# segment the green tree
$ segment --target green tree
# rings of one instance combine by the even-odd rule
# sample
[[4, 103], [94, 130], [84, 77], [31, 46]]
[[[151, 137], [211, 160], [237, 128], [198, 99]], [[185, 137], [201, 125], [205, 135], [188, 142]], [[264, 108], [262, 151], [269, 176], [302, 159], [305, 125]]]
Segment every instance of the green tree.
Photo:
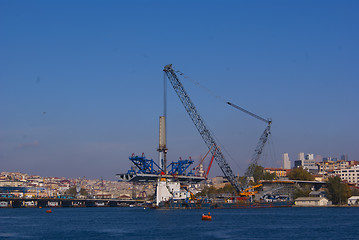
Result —
[[355, 187], [350, 187], [351, 192], [351, 196], [359, 196], [359, 189]]
[[272, 180], [276, 179], [276, 174], [274, 173], [271, 174], [271, 173], [264, 171], [264, 167], [263, 167], [259, 165], [252, 164], [248, 167], [247, 174], [247, 175], [251, 175], [251, 171], [252, 172], [252, 176], [254, 180], [254, 183], [251, 184], [259, 184], [257, 183], [261, 180]]
[[309, 185], [303, 185], [301, 186], [297, 186], [294, 191], [293, 195], [294, 199], [298, 198], [299, 197], [309, 197], [309, 195], [311, 191], [311, 186]]
[[333, 204], [343, 204], [347, 203], [347, 199], [351, 196], [351, 191], [347, 183], [342, 183], [340, 177], [338, 176], [334, 176], [336, 177], [329, 178], [327, 182], [327, 195], [329, 200], [331, 200]]
[[[75, 197], [76, 197], [77, 194], [76, 187], [75, 185], [74, 187], [72, 187], [65, 191], [65, 194], [68, 195]], [[87, 189], [81, 188], [80, 193], [80, 195], [87, 196], [88, 196], [88, 192], [85, 190]]]
[[244, 176], [239, 176], [237, 179], [242, 187], [243, 186], [247, 183], [246, 182], [247, 178]]
[[217, 193], [217, 189], [215, 187], [211, 186], [210, 187], [206, 186], [205, 186], [202, 191], [196, 194], [196, 196], [205, 196], [213, 194], [216, 194]]
[[229, 183], [228, 183], [224, 185], [224, 187], [217, 189], [215, 187], [211, 186], [209, 187], [205, 186], [202, 191], [196, 194], [196, 196], [203, 196], [219, 194], [226, 193], [234, 193], [235, 191], [233, 186]]
[[257, 184], [262, 178], [264, 173], [264, 169], [263, 167], [259, 165], [256, 165], [252, 164], [255, 166], [250, 166], [254, 169], [253, 173], [252, 177], [253, 175], [254, 183]]
[[274, 173], [264, 172], [262, 179], [263, 180], [275, 180], [277, 177], [278, 176]]
[[229, 183], [228, 183], [226, 184], [225, 185], [225, 186], [217, 190], [218, 193], [234, 193], [235, 191], [234, 187]]
[[314, 179], [314, 177], [307, 171], [301, 167], [297, 168], [295, 168], [289, 173], [288, 178], [292, 180], [298, 180], [309, 181], [313, 181]]

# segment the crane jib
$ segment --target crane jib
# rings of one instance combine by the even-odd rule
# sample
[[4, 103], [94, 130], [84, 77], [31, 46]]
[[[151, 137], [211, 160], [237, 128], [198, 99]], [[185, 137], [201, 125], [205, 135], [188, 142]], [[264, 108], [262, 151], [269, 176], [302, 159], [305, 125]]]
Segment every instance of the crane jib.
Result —
[[[207, 146], [215, 157], [215, 159], [222, 171], [225, 176], [235, 189], [237, 192], [241, 192], [241, 185], [237, 180], [232, 170], [228, 164], [223, 154], [218, 146], [215, 141], [214, 138], [209, 130], [206, 126], [202, 118], [199, 114], [195, 106], [189, 97], [182, 84], [179, 80], [172, 67], [172, 63], [164, 67], [164, 71], [179, 98], [196, 127], [202, 138]], [[216, 148], [212, 148], [212, 146], [216, 146]]]

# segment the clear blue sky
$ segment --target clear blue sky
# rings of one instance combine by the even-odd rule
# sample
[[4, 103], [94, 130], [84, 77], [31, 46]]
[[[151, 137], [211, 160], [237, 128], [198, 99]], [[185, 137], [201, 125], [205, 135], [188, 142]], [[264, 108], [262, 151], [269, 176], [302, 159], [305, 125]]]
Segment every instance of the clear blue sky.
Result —
[[[128, 158], [129, 154], [145, 152], [149, 158], [157, 159], [158, 133], [158, 118], [162, 114], [163, 66], [172, 62], [174, 67], [220, 96], [262, 116], [273, 118], [272, 139], [262, 165], [279, 167], [282, 152], [288, 152], [292, 161], [300, 151], [325, 156], [337, 156], [346, 152], [351, 160], [359, 160], [358, 136], [359, 44], [359, 1], [109, 1], [20, 1], [0, 0], [0, 171], [18, 171], [47, 176], [79, 177], [113, 179], [115, 174], [127, 171], [130, 165]], [[246, 167], [265, 124], [226, 105], [185, 77], [182, 82], [207, 124], [228, 152], [229, 163], [235, 172], [242, 172]], [[168, 85], [168, 156], [171, 161], [191, 156], [195, 159], [207, 152], [205, 145], [172, 89]], [[220, 175], [217, 165], [211, 175]]]

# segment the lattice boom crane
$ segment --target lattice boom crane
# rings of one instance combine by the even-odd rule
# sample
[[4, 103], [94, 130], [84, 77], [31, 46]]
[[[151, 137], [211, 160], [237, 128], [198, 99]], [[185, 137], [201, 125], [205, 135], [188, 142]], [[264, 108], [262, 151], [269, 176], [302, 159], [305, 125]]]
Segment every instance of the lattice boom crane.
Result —
[[270, 134], [270, 130], [272, 122], [273, 121], [269, 119], [265, 119], [253, 113], [248, 111], [245, 109], [230, 102], [227, 102], [227, 104], [239, 110], [252, 116], [253, 117], [258, 119], [268, 124], [261, 136], [258, 142], [254, 153], [251, 160], [251, 163], [248, 168], [245, 174], [246, 177], [252, 177], [256, 166], [261, 155], [263, 151], [265, 144], [267, 141]]
[[184, 88], [182, 84], [179, 80], [175, 72], [172, 67], [172, 64], [170, 64], [165, 66], [163, 70], [181, 101], [187, 112], [192, 120], [205, 143], [210, 150], [215, 159], [225, 176], [235, 189], [237, 192], [241, 192], [241, 186], [227, 162], [223, 154], [217, 144], [212, 134], [206, 126], [202, 118], [199, 114], [197, 110]]

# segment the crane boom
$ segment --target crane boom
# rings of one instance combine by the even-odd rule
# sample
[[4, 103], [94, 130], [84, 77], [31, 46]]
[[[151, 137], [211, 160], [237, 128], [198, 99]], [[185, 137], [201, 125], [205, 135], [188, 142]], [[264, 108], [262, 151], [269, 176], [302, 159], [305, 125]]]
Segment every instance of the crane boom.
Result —
[[250, 115], [255, 118], [267, 123], [267, 126], [261, 136], [258, 142], [254, 153], [251, 160], [251, 163], [248, 168], [245, 174], [246, 177], [251, 177], [253, 174], [256, 166], [261, 155], [263, 151], [264, 146], [267, 141], [270, 134], [270, 130], [272, 121], [269, 119], [265, 119], [253, 113], [248, 111], [245, 109], [234, 104], [230, 102], [227, 102], [227, 104], [241, 111]]
[[225, 176], [235, 189], [237, 192], [241, 192], [241, 187], [234, 174], [232, 170], [228, 164], [223, 154], [217, 144], [212, 134], [206, 126], [202, 118], [199, 114], [195, 106], [189, 97], [182, 84], [179, 80], [175, 72], [172, 67], [172, 63], [164, 67], [164, 71], [166, 75], [173, 87], [175, 91], [186, 110], [196, 127], [202, 138], [209, 149], [211, 149], [211, 153], [215, 156], [215, 159], [222, 171]]
[[270, 122], [272, 121], [268, 119], [268, 120], [261, 117], [245, 109], [230, 102], [227, 102], [227, 104], [244, 112], [258, 119], [267, 123], [268, 124], [272, 123]]
[[270, 134], [270, 130], [271, 126], [272, 125], [268, 124], [261, 136], [258, 142], [254, 153], [251, 160], [251, 163], [248, 168], [246, 173], [245, 174], [246, 177], [251, 177], [253, 174], [256, 166], [263, 151], [265, 144], [267, 141]]

